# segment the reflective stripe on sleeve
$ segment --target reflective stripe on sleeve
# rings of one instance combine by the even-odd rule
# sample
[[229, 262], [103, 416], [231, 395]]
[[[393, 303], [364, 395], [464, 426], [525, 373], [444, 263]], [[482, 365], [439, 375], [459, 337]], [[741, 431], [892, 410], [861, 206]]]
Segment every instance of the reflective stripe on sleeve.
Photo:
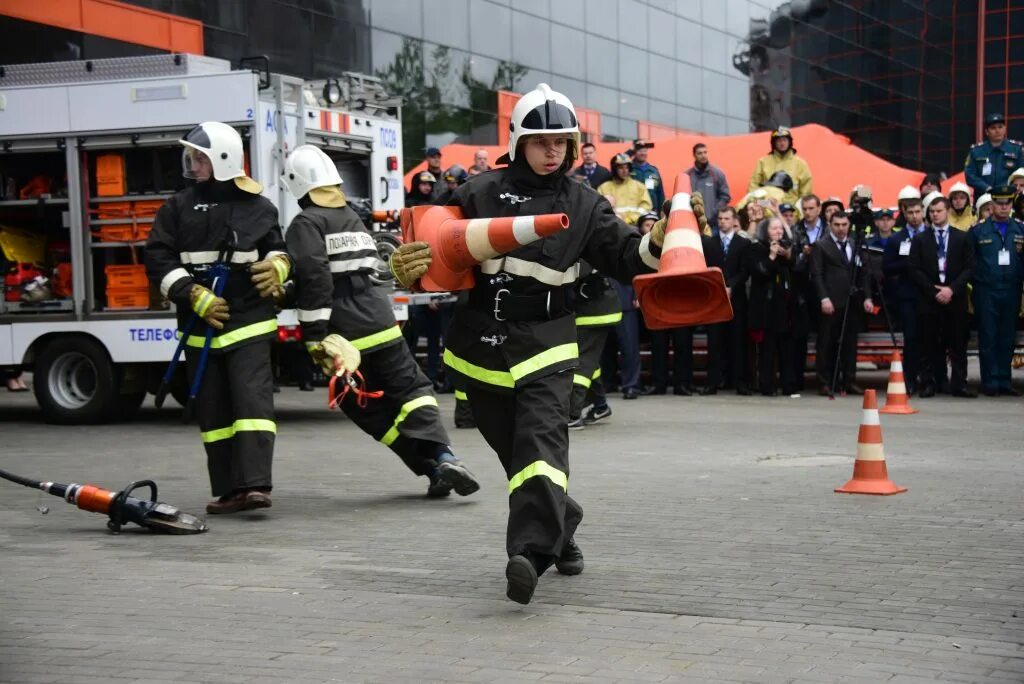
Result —
[[511, 494], [530, 478], [541, 476], [547, 477], [552, 483], [567, 491], [568, 475], [545, 462], [539, 460], [532, 463], [512, 477], [509, 482], [509, 494]]
[[653, 255], [650, 248], [651, 239], [650, 237], [650, 233], [643, 236], [639, 245], [639, 255], [644, 264], [650, 268], [656, 270], [660, 267], [660, 258]]
[[351, 344], [358, 350], [362, 351], [369, 348], [401, 337], [402, 333], [400, 327], [396, 325], [373, 334], [360, 338], [350, 340]]
[[304, 323], [319, 321], [326, 321], [330, 319], [332, 311], [332, 308], [320, 308], [322, 309], [310, 310], [297, 309], [299, 323]]
[[331, 273], [344, 273], [366, 269], [371, 270], [376, 270], [383, 262], [378, 256], [371, 256], [358, 259], [343, 260], [335, 261], [329, 261], [329, 265]]
[[[213, 336], [211, 340], [211, 349], [222, 349], [251, 338], [266, 334], [274, 333], [278, 330], [275, 318], [241, 327], [232, 331]], [[191, 335], [187, 338], [186, 345], [190, 347], [201, 348], [205, 345], [205, 336]]]
[[622, 312], [618, 312], [610, 314], [576, 317], [576, 326], [590, 326], [609, 325], [616, 324], [622, 320]]
[[399, 427], [412, 412], [425, 406], [438, 406], [437, 399], [433, 396], [427, 395], [415, 398], [403, 404], [395, 420], [393, 425], [388, 431], [380, 440], [384, 445], [391, 445], [399, 436]]
[[190, 273], [185, 268], [175, 268], [165, 275], [160, 284], [160, 292], [166, 297], [173, 286], [180, 280], [191, 277]]
[[573, 383], [586, 388], [590, 388], [592, 383], [591, 379], [581, 375], [574, 374], [573, 379]]
[[265, 419], [239, 419], [229, 426], [200, 433], [203, 443], [210, 443], [220, 441], [225, 439], [229, 439], [239, 432], [256, 431], [263, 431], [276, 434], [276, 424], [274, 421]]

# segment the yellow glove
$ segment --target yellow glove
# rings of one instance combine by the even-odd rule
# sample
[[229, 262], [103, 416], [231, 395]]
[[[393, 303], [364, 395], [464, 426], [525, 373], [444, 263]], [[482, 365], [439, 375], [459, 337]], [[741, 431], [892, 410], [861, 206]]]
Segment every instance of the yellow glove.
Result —
[[693, 192], [691, 196], [691, 206], [694, 214], [697, 220], [699, 229], [701, 233], [708, 236], [712, 235], [706, 216], [704, 201], [701, 192]]
[[401, 245], [392, 253], [389, 263], [390, 270], [400, 285], [405, 289], [411, 289], [415, 283], [427, 270], [432, 262], [432, 253], [429, 245], [425, 242], [414, 242]]
[[321, 367], [325, 374], [329, 376], [336, 375], [340, 376], [355, 372], [361, 363], [361, 353], [347, 339], [337, 334], [330, 334], [323, 341], [307, 343], [307, 348], [315, 363]]
[[656, 222], [652, 228], [650, 234], [651, 242], [659, 248], [663, 246], [667, 223], [667, 217], [663, 217]]
[[261, 297], [280, 297], [283, 292], [283, 283], [287, 280], [291, 266], [289, 258], [284, 254], [278, 253], [267, 259], [255, 263], [249, 268], [252, 275], [251, 280], [256, 286]]
[[207, 288], [196, 283], [190, 290], [190, 300], [193, 311], [209, 325], [218, 330], [223, 329], [223, 322], [230, 319], [228, 302], [223, 298], [217, 296]]

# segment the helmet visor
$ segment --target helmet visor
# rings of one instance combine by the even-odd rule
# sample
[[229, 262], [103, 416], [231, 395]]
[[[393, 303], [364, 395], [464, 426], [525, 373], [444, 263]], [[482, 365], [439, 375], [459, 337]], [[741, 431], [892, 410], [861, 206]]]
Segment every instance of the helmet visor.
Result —
[[578, 124], [576, 117], [569, 108], [552, 100], [548, 100], [544, 104], [534, 108], [523, 118], [522, 128], [529, 130], [567, 130], [577, 128]]
[[182, 155], [182, 174], [184, 178], [203, 181], [209, 179], [212, 175], [212, 166], [207, 156], [202, 152], [194, 148], [188, 147], [184, 147]]

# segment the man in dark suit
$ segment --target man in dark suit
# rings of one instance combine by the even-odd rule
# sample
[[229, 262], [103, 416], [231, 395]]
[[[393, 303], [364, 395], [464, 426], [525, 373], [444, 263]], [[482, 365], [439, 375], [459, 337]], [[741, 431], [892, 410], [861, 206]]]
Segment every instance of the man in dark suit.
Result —
[[735, 209], [729, 205], [720, 210], [717, 217], [719, 234], [711, 239], [717, 243], [715, 258], [722, 262], [714, 264], [709, 260], [707, 265], [718, 265], [722, 269], [734, 314], [732, 321], [710, 326], [708, 338], [708, 382], [701, 395], [715, 394], [721, 378], [725, 377], [725, 387], [734, 387], [738, 395], [751, 395], [751, 369], [747, 331], [747, 293], [746, 286], [748, 278], [746, 253], [750, 245], [749, 238], [739, 230], [739, 223]]
[[921, 354], [921, 345], [918, 327], [918, 292], [909, 272], [909, 263], [914, 237], [925, 229], [923, 204], [920, 199], [912, 198], [903, 201], [902, 217], [907, 221], [902, 230], [892, 234], [885, 244], [882, 262], [884, 282], [885, 301], [903, 333], [903, 365], [907, 392], [910, 396], [917, 391]]
[[[830, 396], [837, 349], [839, 354], [840, 386], [849, 394], [862, 394], [863, 390], [855, 384], [857, 339], [863, 323], [863, 312], [873, 310], [869, 280], [861, 255], [855, 253], [855, 240], [850, 238], [850, 219], [845, 212], [835, 212], [829, 220], [829, 235], [819, 240], [812, 249], [810, 266], [811, 278], [820, 302], [820, 314], [816, 347], [816, 371], [820, 385], [819, 393], [823, 396]], [[840, 340], [845, 315], [845, 329]]]
[[591, 143], [585, 143], [581, 146], [582, 164], [572, 171], [572, 175], [581, 180], [588, 182], [595, 190], [603, 183], [612, 179], [612, 173], [606, 168], [597, 163], [596, 156], [596, 147]]
[[924, 346], [921, 366], [919, 395], [923, 398], [934, 396], [945, 378], [947, 352], [951, 363], [950, 391], [953, 396], [972, 398], [978, 396], [967, 388], [967, 360], [968, 318], [967, 284], [973, 276], [975, 259], [973, 247], [966, 233], [951, 227], [948, 220], [949, 202], [944, 196], [931, 201], [928, 212], [930, 227], [919, 233], [913, 240], [910, 259], [910, 274], [918, 290], [918, 309], [919, 330]]

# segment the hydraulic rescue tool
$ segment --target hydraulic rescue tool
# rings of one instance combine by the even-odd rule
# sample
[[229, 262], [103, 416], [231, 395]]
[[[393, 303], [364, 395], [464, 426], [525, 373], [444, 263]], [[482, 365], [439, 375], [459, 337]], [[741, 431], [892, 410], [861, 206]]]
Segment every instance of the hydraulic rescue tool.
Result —
[[[107, 527], [113, 534], [118, 534], [122, 526], [130, 522], [157, 532], [168, 534], [196, 534], [205, 532], [209, 529], [204, 521], [171, 505], [157, 501], [157, 486], [152, 480], [145, 480], [133, 482], [119, 492], [115, 493], [90, 484], [63, 484], [46, 481], [35, 481], [0, 470], [0, 478], [49, 493], [77, 505], [80, 509], [108, 515]], [[149, 500], [137, 498], [131, 494], [141, 487], [148, 487], [150, 492]]]

